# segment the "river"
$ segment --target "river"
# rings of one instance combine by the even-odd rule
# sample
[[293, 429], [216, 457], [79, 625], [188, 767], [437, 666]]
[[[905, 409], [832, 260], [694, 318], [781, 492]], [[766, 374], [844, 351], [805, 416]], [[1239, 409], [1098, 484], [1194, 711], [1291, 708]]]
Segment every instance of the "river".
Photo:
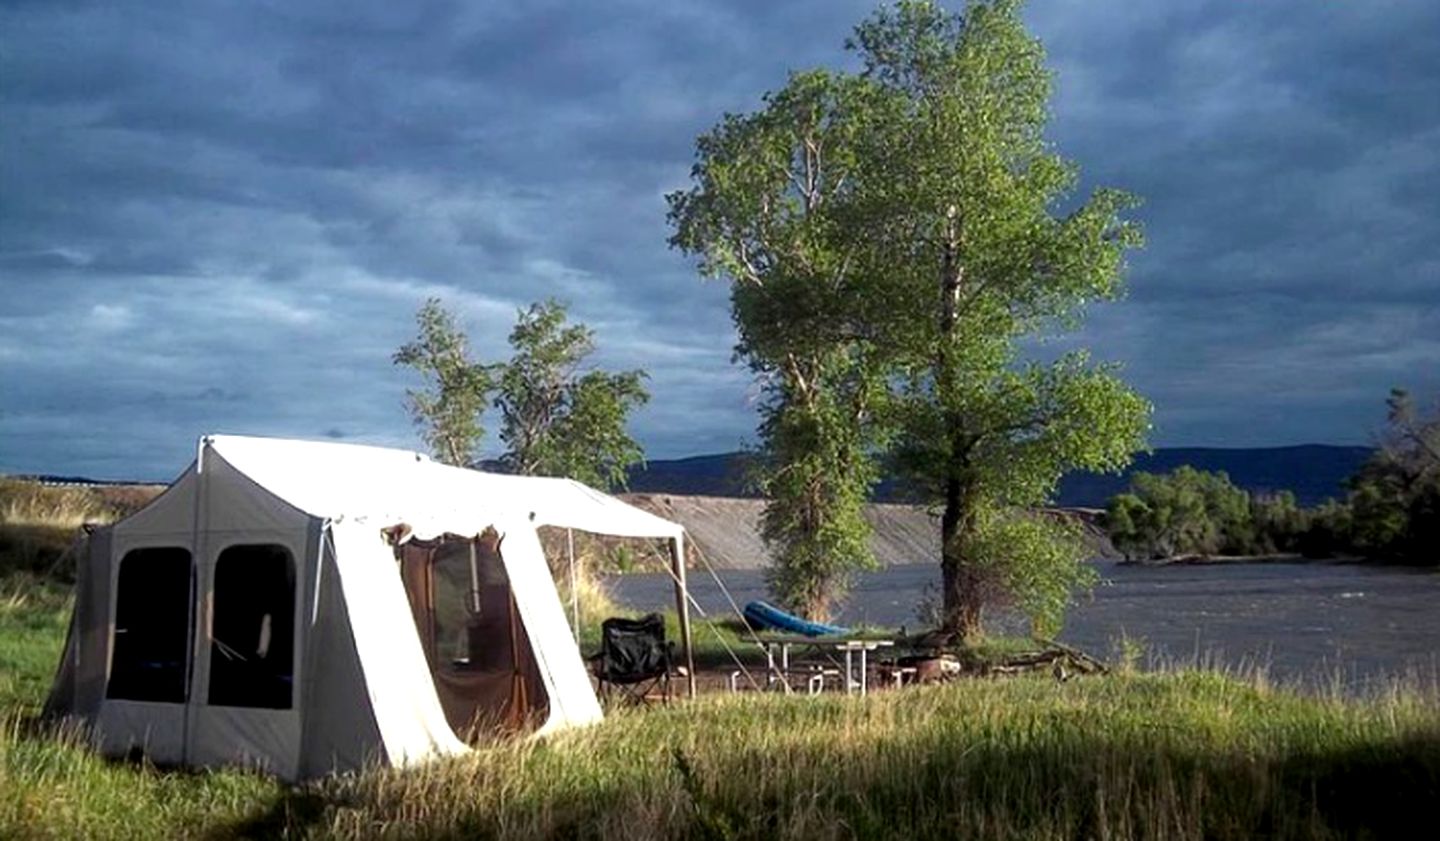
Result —
[[[1349, 692], [1362, 691], [1396, 676], [1414, 675], [1433, 686], [1440, 668], [1440, 573], [1430, 570], [1327, 563], [1276, 563], [1147, 567], [1097, 561], [1104, 582], [1070, 611], [1060, 640], [1102, 656], [1110, 656], [1122, 635], [1142, 643], [1149, 662], [1207, 662], [1235, 668], [1262, 667], [1274, 681], [1322, 687], [1337, 685]], [[931, 565], [903, 565], [859, 576], [837, 622], [918, 627], [917, 606], [936, 592], [939, 568]], [[618, 575], [608, 580], [609, 591], [623, 604], [638, 609], [673, 607], [673, 592], [667, 574]], [[738, 604], [766, 597], [762, 571], [725, 570], [718, 573]], [[691, 571], [691, 592], [706, 613], [731, 616], [723, 594], [706, 571]], [[1012, 618], [998, 617], [1000, 629], [1023, 632], [1023, 626]]]

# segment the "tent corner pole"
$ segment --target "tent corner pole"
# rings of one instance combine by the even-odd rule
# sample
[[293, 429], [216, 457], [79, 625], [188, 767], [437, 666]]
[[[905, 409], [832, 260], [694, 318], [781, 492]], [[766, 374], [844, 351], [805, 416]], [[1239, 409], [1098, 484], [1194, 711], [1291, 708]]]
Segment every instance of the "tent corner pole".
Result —
[[679, 618], [681, 640], [687, 671], [687, 696], [693, 699], [696, 695], [696, 681], [689, 607], [688, 586], [686, 582], [686, 570], [683, 537], [677, 535], [671, 542], [671, 561], [676, 590], [676, 600]]
[[580, 643], [580, 608], [578, 594], [576, 560], [574, 548], [573, 529], [567, 527], [566, 531], [568, 560], [573, 634], [578, 647]]

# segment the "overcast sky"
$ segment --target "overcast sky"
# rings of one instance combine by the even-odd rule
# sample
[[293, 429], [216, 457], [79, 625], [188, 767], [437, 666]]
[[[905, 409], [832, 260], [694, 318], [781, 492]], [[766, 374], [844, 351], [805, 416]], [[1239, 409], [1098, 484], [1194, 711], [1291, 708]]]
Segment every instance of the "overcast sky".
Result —
[[[684, 256], [668, 251], [663, 193], [686, 186], [695, 137], [726, 111], [749, 111], [793, 69], [847, 63], [841, 44], [872, 2], [609, 2], [605, 3], [238, 2], [9, 2], [0, 5], [0, 470], [163, 480], [184, 468], [200, 433], [236, 432], [420, 446], [402, 404], [404, 389], [418, 384], [388, 358], [413, 332], [413, 311], [431, 295], [460, 313], [480, 357], [499, 358], [516, 309], [543, 296], [560, 296], [597, 332], [602, 366], [647, 368], [654, 399], [632, 425], [653, 458], [733, 450], [753, 434], [755, 388], [732, 361], [726, 288], [701, 282]], [[1163, 2], [1034, 0], [1026, 14], [1059, 77], [1051, 136], [1083, 169], [1086, 186], [1117, 185], [1141, 194], [1149, 246], [1131, 260], [1129, 299], [1098, 309], [1075, 342], [1124, 365], [1128, 376], [1156, 405], [1154, 444], [1238, 446], [1369, 441], [1392, 384], [1434, 394], [1440, 387], [1440, 10], [1435, 0]]]

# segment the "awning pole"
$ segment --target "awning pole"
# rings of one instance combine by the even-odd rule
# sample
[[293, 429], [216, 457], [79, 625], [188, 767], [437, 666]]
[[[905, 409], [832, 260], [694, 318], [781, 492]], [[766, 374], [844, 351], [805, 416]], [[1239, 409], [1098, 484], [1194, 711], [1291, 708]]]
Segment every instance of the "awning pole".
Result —
[[580, 619], [575, 555], [574, 548], [573, 529], [566, 528], [567, 540], [567, 555], [568, 555], [573, 622], [572, 627], [577, 646], [579, 645]]
[[468, 541], [469, 563], [471, 582], [471, 612], [476, 615], [481, 614], [482, 606], [478, 568], [478, 562], [476, 546], [478, 538], [474, 538]]
[[696, 681], [689, 608], [688, 587], [686, 580], [686, 570], [683, 537], [677, 535], [671, 543], [672, 569], [676, 587], [676, 597], [682, 645], [687, 669], [687, 693], [690, 698], [696, 697]]

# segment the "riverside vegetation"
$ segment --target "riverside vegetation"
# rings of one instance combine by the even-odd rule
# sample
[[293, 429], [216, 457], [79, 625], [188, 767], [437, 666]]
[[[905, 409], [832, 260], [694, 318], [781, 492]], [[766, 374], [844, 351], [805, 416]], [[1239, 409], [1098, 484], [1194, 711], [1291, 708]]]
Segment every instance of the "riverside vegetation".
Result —
[[83, 746], [81, 735], [43, 724], [36, 718], [60, 652], [70, 604], [62, 554], [71, 529], [56, 525], [22, 557], [12, 539], [18, 526], [102, 516], [116, 508], [97, 493], [5, 483], [0, 509], [5, 547], [0, 572], [0, 838], [452, 837], [735, 838], [950, 837], [1019, 838], [1283, 838], [1382, 837], [1406, 834], [1440, 797], [1440, 699], [1433, 685], [1398, 685], [1367, 699], [1304, 696], [1267, 685], [1262, 674], [1228, 675], [1189, 668], [1147, 674], [1125, 666], [1105, 677], [958, 682], [855, 697], [711, 696], [654, 710], [615, 712], [601, 725], [543, 740], [483, 744], [473, 755], [409, 770], [377, 770], [292, 787], [245, 770], [180, 771], [102, 759]]
[[1388, 423], [1375, 453], [1348, 482], [1348, 496], [1311, 508], [1300, 508], [1291, 492], [1253, 495], [1233, 485], [1227, 475], [1182, 467], [1166, 475], [1135, 474], [1129, 491], [1110, 499], [1103, 523], [1115, 548], [1131, 559], [1166, 558], [1184, 555], [1271, 555], [1288, 552], [1316, 558], [1346, 556], [1376, 561], [1432, 566], [1440, 563], [1440, 395], [1429, 413], [1421, 413], [1410, 394], [1397, 389], [1388, 397]]

